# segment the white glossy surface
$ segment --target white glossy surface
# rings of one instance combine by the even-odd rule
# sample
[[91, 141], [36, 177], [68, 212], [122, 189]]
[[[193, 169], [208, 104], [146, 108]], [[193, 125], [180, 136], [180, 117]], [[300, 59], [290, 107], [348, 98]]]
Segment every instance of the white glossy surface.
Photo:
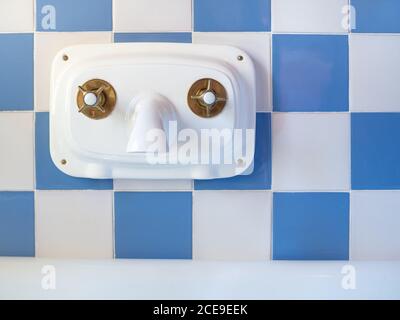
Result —
[[220, 191], [214, 190], [212, 191], [195, 191], [193, 195], [193, 258], [203, 260], [255, 260], [264, 261], [270, 258], [271, 236], [271, 226], [272, 196], [270, 191]]
[[[218, 262], [168, 261], [140, 261], [136, 260], [102, 261], [82, 261], [0, 258], [0, 299], [175, 299], [179, 300], [188, 299], [400, 299], [400, 262], [375, 262], [351, 263], [356, 272], [356, 290], [346, 290], [342, 288], [343, 275], [342, 270], [347, 262]], [[43, 290], [40, 285], [43, 277], [42, 268], [46, 265], [53, 265], [56, 271], [56, 290]]]
[[271, 37], [270, 33], [258, 32], [205, 32], [193, 32], [193, 43], [206, 44], [229, 45], [237, 47], [245, 51], [252, 59], [255, 66], [256, 76], [256, 97], [257, 111], [272, 111], [272, 88], [271, 47]]
[[34, 35], [35, 46], [34, 73], [35, 111], [41, 111], [39, 112], [49, 111], [50, 82], [51, 74], [51, 67], [53, 59], [57, 52], [63, 48], [68, 46], [80, 44], [106, 43], [110, 43], [112, 39], [112, 32], [39, 32]]
[[0, 0], [0, 32], [33, 32], [34, 28], [34, 1], [30, 0], [14, 0], [10, 1]]
[[203, 99], [206, 104], [211, 105], [215, 103], [216, 101], [216, 97], [214, 93], [212, 92], [206, 92], [203, 97]]
[[396, 190], [390, 191], [378, 191], [351, 191], [351, 203], [350, 244], [350, 251], [351, 259], [360, 260], [400, 260], [400, 239], [399, 235], [400, 229], [400, 213], [398, 208], [400, 207], [400, 191]]
[[[173, 108], [178, 132], [182, 129], [189, 128], [195, 131], [199, 139], [202, 129], [232, 130], [237, 129], [255, 129], [255, 90], [254, 67], [250, 58], [246, 53], [234, 47], [185, 44], [132, 44], [95, 45], [77, 46], [62, 49], [53, 61], [52, 94], [50, 116], [51, 155], [56, 166], [65, 173], [74, 176], [91, 178], [188, 179], [192, 178], [207, 179], [232, 176], [248, 172], [254, 152], [254, 132], [247, 143], [247, 166], [239, 167], [234, 164], [224, 163], [213, 165], [192, 163], [184, 165], [174, 159], [188, 138], [182, 140], [176, 149], [168, 150], [167, 164], [155, 164], [149, 161], [145, 153], [127, 153], [127, 146], [132, 133], [131, 102], [148, 92], [154, 92], [168, 100]], [[117, 103], [113, 112], [107, 118], [97, 121], [92, 120], [79, 113], [76, 106], [76, 93], [79, 85], [92, 78], [101, 78], [112, 84], [117, 93]], [[211, 78], [220, 82], [226, 88], [228, 99], [225, 109], [217, 116], [212, 118], [201, 118], [191, 111], [187, 104], [187, 93], [192, 84], [201, 78]], [[208, 157], [210, 150], [203, 148], [193, 150], [197, 159]], [[220, 146], [222, 154], [232, 151], [229, 139], [224, 139]], [[60, 165], [61, 159], [68, 159], [67, 165]], [[71, 58], [67, 61], [62, 58], [65, 53]], [[244, 56], [244, 62], [237, 59], [238, 55]], [[171, 82], [171, 74], [178, 75]]]
[[350, 186], [350, 114], [304, 113], [273, 113], [272, 118], [272, 184], [274, 190], [292, 191], [333, 190], [348, 190]]
[[349, 5], [348, 0], [272, 0], [272, 5], [271, 9], [273, 18], [272, 21], [272, 28], [273, 32], [277, 32], [332, 33], [347, 33], [347, 29], [343, 28], [342, 22], [346, 15], [342, 11], [344, 7]]
[[371, 35], [363, 35], [353, 34], [349, 36], [350, 56], [350, 111], [357, 112], [400, 112], [400, 91], [399, 87], [400, 79], [400, 65], [399, 61], [400, 53], [400, 35], [385, 35], [381, 34]]
[[168, 152], [168, 139], [158, 141], [157, 145], [155, 145], [154, 141], [148, 138], [154, 130], [160, 131], [164, 133], [164, 137], [169, 137], [168, 130], [168, 121], [176, 121], [174, 114], [174, 108], [164, 96], [153, 93], [148, 93], [134, 98], [130, 105], [131, 110], [129, 111], [131, 114], [130, 118], [132, 129], [129, 135], [129, 140], [126, 149], [127, 152], [147, 152], [153, 146], [157, 147], [157, 150], [162, 153]]
[[84, 103], [89, 106], [94, 106], [97, 102], [97, 98], [96, 94], [90, 92], [84, 95]]
[[164, 32], [191, 31], [192, 19], [191, 1], [185, 0], [170, 0], [166, 1], [152, 0], [113, 0], [114, 31], [119, 32]]
[[72, 191], [68, 190], [58, 191], [43, 191], [39, 190], [35, 192], [35, 216], [36, 256], [44, 258], [71, 258], [100, 259], [111, 259], [113, 256], [113, 195], [112, 191]]
[[33, 165], [34, 161], [33, 134], [33, 112], [0, 112], [0, 119], [0, 190], [10, 191], [21, 190], [32, 190], [34, 187], [34, 169]]

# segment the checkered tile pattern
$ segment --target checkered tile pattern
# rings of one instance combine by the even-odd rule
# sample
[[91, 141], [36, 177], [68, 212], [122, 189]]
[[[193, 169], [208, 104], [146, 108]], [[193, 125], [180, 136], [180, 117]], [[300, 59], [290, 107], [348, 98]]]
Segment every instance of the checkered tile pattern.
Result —
[[[0, 256], [25, 256], [75, 258], [103, 258], [229, 260], [297, 260], [400, 259], [400, 59], [400, 2], [395, 0], [83, 0], [4, 0], [0, 2], [0, 163]], [[51, 161], [49, 150], [49, 85], [52, 58], [59, 49], [74, 44], [113, 42], [174, 42], [237, 45], [253, 58], [257, 72], [257, 124], [254, 172], [248, 176], [206, 181], [173, 180], [163, 181], [121, 180], [94, 180], [69, 177], [58, 170]]]

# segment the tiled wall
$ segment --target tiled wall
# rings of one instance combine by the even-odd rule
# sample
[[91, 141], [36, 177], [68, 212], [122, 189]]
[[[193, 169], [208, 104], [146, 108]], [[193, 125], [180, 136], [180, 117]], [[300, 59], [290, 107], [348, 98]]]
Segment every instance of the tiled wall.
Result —
[[[248, 260], [287, 259], [400, 259], [400, 0], [351, 0], [351, 30], [347, 29], [348, 0], [59, 0], [1, 0], [0, 8], [0, 256], [25, 256], [79, 258], [159, 258]], [[238, 46], [251, 54], [257, 68], [257, 147], [253, 175], [210, 181], [152, 181], [94, 180], [71, 178], [56, 169], [49, 156], [49, 76], [52, 57], [60, 49], [71, 44], [90, 43], [158, 41], [227, 44]]]

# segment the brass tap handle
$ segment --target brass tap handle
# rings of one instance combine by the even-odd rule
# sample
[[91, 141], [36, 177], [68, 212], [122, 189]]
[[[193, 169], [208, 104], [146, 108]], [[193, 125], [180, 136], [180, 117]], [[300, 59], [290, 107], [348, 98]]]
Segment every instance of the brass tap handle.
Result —
[[228, 99], [227, 93], [225, 89], [221, 83], [214, 79], [209, 78], [205, 78], [197, 81], [192, 85], [188, 92], [187, 101], [188, 105], [193, 112], [197, 115], [201, 117], [208, 118], [213, 117], [217, 115], [222, 112], [227, 103]]
[[81, 86], [78, 87], [81, 92], [83, 96], [82, 104], [78, 106], [78, 110], [79, 112], [83, 112], [86, 108], [91, 108], [96, 109], [103, 113], [107, 112], [106, 111], [104, 107], [106, 101], [105, 97], [103, 93], [104, 90], [107, 90], [107, 86], [104, 85], [95, 90], [86, 90]]
[[109, 116], [113, 111], [116, 104], [116, 92], [112, 85], [106, 81], [101, 79], [92, 79], [87, 81], [79, 87], [78, 85], [78, 90], [76, 100], [76, 104], [78, 112], [89, 118], [94, 120], [98, 120], [103, 119]]
[[193, 100], [196, 100], [203, 106], [208, 109], [213, 109], [215, 105], [219, 102], [225, 102], [227, 101], [226, 97], [220, 97], [213, 89], [213, 84], [211, 79], [207, 79], [207, 84], [205, 89], [201, 90], [200, 91], [197, 95], [192, 95], [189, 97]]
[[[191, 95], [191, 99], [194, 100], [199, 100], [204, 103], [205, 103], [204, 100], [204, 94], [208, 92], [206, 92], [200, 95], [192, 96]], [[220, 97], [215, 97], [215, 103], [212, 104], [216, 105], [214, 104], [218, 102], [226, 102], [227, 100], [226, 98]], [[214, 92], [213, 94], [215, 94]]]

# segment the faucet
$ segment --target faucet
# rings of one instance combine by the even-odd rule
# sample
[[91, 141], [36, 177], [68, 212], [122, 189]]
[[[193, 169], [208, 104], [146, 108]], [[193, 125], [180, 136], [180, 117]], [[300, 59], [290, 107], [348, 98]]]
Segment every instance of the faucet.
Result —
[[256, 81], [254, 64], [250, 56], [240, 49], [231, 46], [167, 43], [127, 43], [123, 44], [102, 44], [80, 45], [63, 48], [53, 60], [50, 94], [50, 155], [57, 168], [70, 176], [97, 179], [214, 179], [250, 174], [253, 169], [255, 144], [256, 104]]
[[[168, 134], [168, 125], [169, 121], [175, 120], [174, 112], [174, 108], [169, 100], [160, 94], [151, 92], [142, 94], [132, 100], [129, 107], [130, 111], [128, 119], [132, 124], [126, 151], [132, 153], [145, 153], [149, 151], [149, 148], [155, 149], [160, 153], [168, 153], [168, 143], [167, 138]], [[155, 136], [160, 137], [164, 138], [154, 141]]]

